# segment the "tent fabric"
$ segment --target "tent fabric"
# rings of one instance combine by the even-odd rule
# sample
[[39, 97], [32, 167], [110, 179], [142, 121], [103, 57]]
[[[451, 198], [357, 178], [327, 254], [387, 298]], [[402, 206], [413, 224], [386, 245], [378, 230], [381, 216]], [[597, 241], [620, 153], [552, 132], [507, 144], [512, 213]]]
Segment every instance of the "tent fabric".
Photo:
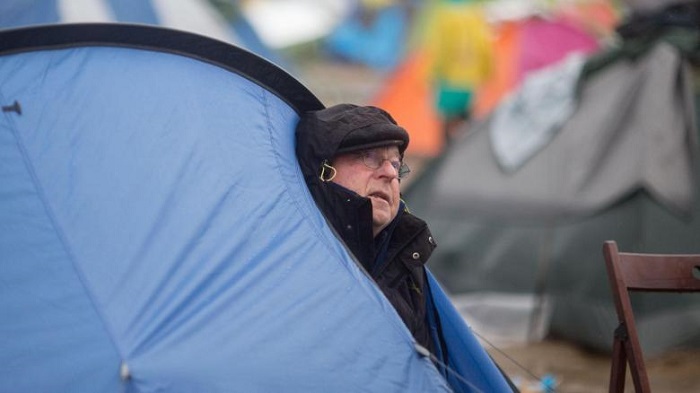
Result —
[[618, 23], [620, 13], [614, 4], [607, 0], [587, 0], [589, 1], [561, 4], [559, 10], [559, 15], [566, 21], [575, 26], [582, 27], [584, 31], [591, 32], [594, 36], [602, 38], [610, 37]]
[[[390, 5], [374, 10], [361, 8], [352, 13], [344, 20], [325, 38], [325, 48], [330, 54], [346, 60], [384, 71], [393, 69], [399, 62], [403, 54], [403, 49], [407, 27], [408, 19], [407, 11], [403, 5]], [[372, 19], [368, 23], [366, 19]]]
[[511, 21], [507, 21], [495, 26], [494, 55], [495, 53], [494, 69], [493, 76], [478, 90], [478, 97], [474, 104], [474, 112], [480, 119], [487, 115], [493, 110], [503, 97], [517, 85], [518, 77], [522, 74], [518, 71], [520, 62], [520, 54], [527, 55], [528, 51], [520, 49], [523, 22]]
[[550, 141], [574, 112], [576, 105], [577, 84], [586, 58], [581, 53], [572, 53], [564, 60], [527, 76], [521, 86], [506, 97], [500, 106], [495, 109], [490, 127], [491, 145], [500, 166], [506, 171], [512, 172], [519, 168]]
[[683, 0], [622, 0], [622, 2], [632, 10], [638, 12], [648, 12], [657, 11], [662, 8], [672, 5], [691, 1]]
[[435, 157], [442, 151], [444, 144], [443, 135], [437, 110], [434, 105], [433, 92], [428, 82], [430, 65], [427, 54], [423, 51], [417, 50], [412, 53], [387, 77], [387, 81], [372, 99], [372, 104], [389, 111], [399, 124], [406, 126], [412, 140], [407, 149], [407, 154], [415, 156], [430, 157]]
[[242, 1], [238, 2], [241, 12], [259, 34], [263, 42], [272, 48], [277, 49], [291, 48], [295, 46], [308, 44], [322, 39], [328, 35], [352, 10], [354, 2], [329, 0], [301, 0], [295, 1], [258, 0], [254, 1]]
[[[563, 18], [557, 18], [550, 20], [534, 17], [525, 23], [522, 35], [522, 49], [525, 53], [521, 54], [519, 72], [516, 80], [520, 80], [531, 71], [539, 69], [562, 60], [568, 54], [573, 51], [588, 53], [595, 52], [599, 46], [595, 38], [590, 34], [568, 22]], [[556, 37], [556, 39], [550, 39], [549, 45], [543, 45], [542, 40], [546, 37]]]
[[[693, 201], [692, 160], [693, 112], [688, 71], [684, 66], [677, 51], [666, 45], [659, 45], [649, 55], [637, 62], [619, 62], [589, 80], [583, 88], [577, 109], [549, 145], [517, 171], [516, 176], [505, 175], [495, 160], [488, 132], [476, 131], [452, 150], [435, 182], [440, 192], [433, 198], [432, 207], [440, 214], [452, 214], [560, 221], [598, 212], [640, 189], [645, 190], [674, 212], [686, 213], [690, 211]], [[684, 85], [675, 84], [678, 79], [687, 81]], [[484, 122], [481, 128], [488, 129], [490, 123]]]
[[440, 316], [440, 322], [445, 340], [451, 343], [460, 342], [459, 346], [467, 349], [460, 351], [448, 351], [447, 360], [451, 368], [446, 377], [455, 392], [462, 392], [481, 391], [483, 386], [489, 386], [490, 391], [500, 391], [507, 392], [511, 391], [506, 381], [501, 377], [498, 369], [476, 338], [465, 324], [463, 318], [454, 307], [451, 301], [433, 274], [427, 269], [428, 282], [435, 306]]
[[[201, 36], [153, 27], [97, 24], [44, 26], [0, 32], [0, 74], [11, 76], [0, 81], [0, 265], [0, 381], [0, 391], [142, 392], [313, 391], [441, 392], [452, 391], [431, 361], [416, 349], [412, 336], [386, 298], [337, 239], [310, 197], [294, 153], [294, 130], [300, 112], [323, 107], [309, 91], [278, 68], [245, 51]], [[476, 353], [465, 361], [476, 391], [502, 391], [503, 377], [495, 374], [491, 363], [478, 363], [483, 349], [468, 346], [465, 338], [451, 346], [457, 354]]]
[[221, 15], [217, 14], [216, 10], [205, 1], [197, 0], [188, 0], [173, 2], [165, 2], [157, 0], [145, 1], [129, 0], [125, 1], [105, 0], [91, 0], [79, 2], [63, 0], [10, 0], [4, 1], [0, 8], [0, 26], [7, 28], [12, 27], [53, 23], [108, 22], [121, 22], [158, 25], [195, 32], [215, 38], [225, 40], [233, 39]]
[[599, 47], [595, 36], [570, 21], [570, 17], [560, 16], [555, 16], [549, 19], [534, 16], [519, 20], [503, 22], [497, 26], [496, 55], [496, 74], [479, 91], [479, 99], [476, 103], [475, 109], [477, 114], [483, 116], [488, 115], [500, 102], [507, 92], [511, 91], [519, 85], [527, 74], [563, 60], [568, 55], [573, 52], [594, 53]]

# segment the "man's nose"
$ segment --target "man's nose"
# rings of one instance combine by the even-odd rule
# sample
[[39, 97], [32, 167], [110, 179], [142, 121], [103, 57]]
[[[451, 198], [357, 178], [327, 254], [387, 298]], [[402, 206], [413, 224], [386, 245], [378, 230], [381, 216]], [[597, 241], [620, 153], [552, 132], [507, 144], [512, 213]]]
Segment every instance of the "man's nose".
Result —
[[386, 159], [384, 160], [383, 160], [380, 166], [377, 170], [380, 174], [382, 176], [386, 176], [392, 178], [398, 178], [398, 170], [391, 164], [391, 160], [387, 159]]

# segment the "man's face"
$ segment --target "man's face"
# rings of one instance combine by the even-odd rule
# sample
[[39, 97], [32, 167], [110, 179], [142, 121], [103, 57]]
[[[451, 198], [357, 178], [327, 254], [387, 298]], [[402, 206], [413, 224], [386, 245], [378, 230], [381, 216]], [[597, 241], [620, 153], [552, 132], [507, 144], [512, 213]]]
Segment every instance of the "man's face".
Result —
[[372, 204], [373, 220], [373, 235], [375, 236], [389, 224], [397, 215], [400, 201], [400, 189], [398, 177], [398, 166], [401, 162], [399, 151], [396, 146], [391, 146], [338, 155], [333, 161], [333, 165], [337, 171], [334, 182], [351, 190], [361, 196], [370, 198]]

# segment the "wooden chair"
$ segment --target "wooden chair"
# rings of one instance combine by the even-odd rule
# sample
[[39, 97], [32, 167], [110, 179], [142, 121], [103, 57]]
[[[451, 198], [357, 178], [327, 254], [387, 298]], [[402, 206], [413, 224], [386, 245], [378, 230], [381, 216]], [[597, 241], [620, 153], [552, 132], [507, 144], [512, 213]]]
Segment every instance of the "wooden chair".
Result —
[[615, 241], [606, 241], [602, 247], [617, 312], [619, 325], [615, 331], [614, 336], [609, 392], [623, 393], [628, 362], [636, 392], [647, 393], [651, 390], [636, 328], [629, 295], [629, 291], [668, 292], [700, 292], [700, 255], [673, 255], [626, 253], [619, 252]]

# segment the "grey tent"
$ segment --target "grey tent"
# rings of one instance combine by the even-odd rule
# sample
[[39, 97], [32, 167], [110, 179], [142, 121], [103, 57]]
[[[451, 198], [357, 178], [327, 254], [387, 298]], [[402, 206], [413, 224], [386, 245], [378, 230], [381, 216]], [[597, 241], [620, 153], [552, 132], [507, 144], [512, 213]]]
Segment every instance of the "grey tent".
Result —
[[[549, 140], [517, 169], [505, 171], [494, 153], [489, 120], [452, 142], [445, 153], [428, 167], [404, 194], [414, 212], [427, 218], [439, 244], [430, 267], [453, 294], [505, 293], [512, 294], [535, 294], [537, 299], [547, 299], [551, 307], [549, 332], [596, 349], [609, 351], [616, 320], [601, 251], [603, 240], [615, 239], [623, 250], [645, 252], [700, 253], [700, 169], [697, 158], [697, 111], [693, 97], [691, 72], [681, 50], [664, 39], [654, 39], [632, 56], [623, 56], [624, 50], [589, 61], [582, 75], [576, 110]], [[634, 298], [643, 345], [650, 354], [675, 346], [700, 342], [700, 298], [638, 296]], [[652, 334], [662, 328], [665, 335]]]

